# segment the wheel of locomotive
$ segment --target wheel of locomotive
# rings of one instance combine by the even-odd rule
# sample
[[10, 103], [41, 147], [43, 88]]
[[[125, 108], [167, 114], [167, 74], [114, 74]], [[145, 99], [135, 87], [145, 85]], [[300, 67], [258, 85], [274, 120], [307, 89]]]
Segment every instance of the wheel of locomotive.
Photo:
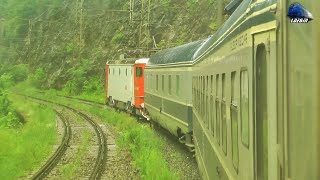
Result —
[[112, 106], [113, 105], [113, 101], [112, 96], [109, 96], [108, 98], [107, 105]]
[[131, 102], [129, 100], [126, 105], [125, 111], [127, 112], [131, 112]]

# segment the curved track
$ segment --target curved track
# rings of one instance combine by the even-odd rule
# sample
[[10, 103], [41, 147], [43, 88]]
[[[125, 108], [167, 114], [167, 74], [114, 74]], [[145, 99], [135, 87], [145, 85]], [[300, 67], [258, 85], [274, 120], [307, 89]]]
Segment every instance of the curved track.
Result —
[[69, 121], [60, 113], [56, 110], [55, 111], [55, 112], [59, 117], [63, 123], [64, 127], [64, 133], [62, 141], [60, 145], [53, 155], [32, 178], [34, 180], [39, 179], [43, 179], [57, 164], [60, 160], [63, 155], [67, 149], [68, 148], [71, 137], [71, 129]]
[[61, 95], [57, 95], [58, 97], [62, 97], [68, 99], [77, 100], [83, 102], [87, 104], [93, 104], [101, 106], [105, 106], [105, 104], [103, 103], [90, 100], [79, 98], [68, 96]]
[[[35, 97], [20, 94], [20, 95], [25, 96], [29, 98], [48, 103], [63, 107], [77, 114], [90, 123], [94, 129], [98, 138], [99, 149], [95, 164], [89, 179], [100, 179], [101, 174], [103, 170], [106, 159], [107, 150], [106, 143], [106, 138], [100, 126], [87, 115], [76, 109], [66, 105], [47, 100]], [[52, 162], [51, 157], [46, 164], [39, 171], [33, 178], [34, 179], [41, 179], [50, 172], [52, 168], [56, 165], [60, 158], [53, 158], [56, 159]], [[65, 149], [68, 147], [64, 145]]]

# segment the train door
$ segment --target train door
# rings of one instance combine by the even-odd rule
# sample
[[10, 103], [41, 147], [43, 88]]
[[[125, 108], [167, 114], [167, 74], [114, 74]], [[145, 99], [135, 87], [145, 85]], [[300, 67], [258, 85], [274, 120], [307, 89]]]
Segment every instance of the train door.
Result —
[[270, 44], [270, 37], [275, 35], [274, 34], [273, 30], [272, 33], [268, 32], [254, 35], [254, 54], [255, 96], [255, 110], [254, 133], [255, 137], [254, 141], [255, 173], [255, 179], [262, 180], [275, 179], [274, 174], [275, 176], [276, 164], [273, 163], [276, 162], [276, 132], [277, 128], [276, 123], [277, 118], [276, 114], [276, 82], [276, 52], [275, 46]]
[[135, 64], [134, 67], [134, 97], [135, 107], [139, 109], [141, 104], [144, 103], [144, 70], [145, 64]]

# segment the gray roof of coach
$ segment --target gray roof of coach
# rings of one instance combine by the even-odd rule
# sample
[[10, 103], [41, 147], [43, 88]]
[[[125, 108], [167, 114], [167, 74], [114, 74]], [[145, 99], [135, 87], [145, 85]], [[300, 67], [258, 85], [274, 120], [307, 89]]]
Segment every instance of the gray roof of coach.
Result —
[[172, 63], [187, 62], [191, 62], [194, 60], [193, 57], [195, 53], [207, 39], [203, 40], [200, 40], [186, 44], [179, 46], [163, 50], [155, 54], [150, 57], [149, 64], [167, 64]]
[[137, 58], [129, 58], [131, 59], [119, 60], [111, 60], [106, 63], [108, 64], [135, 64], [135, 60], [136, 62]]

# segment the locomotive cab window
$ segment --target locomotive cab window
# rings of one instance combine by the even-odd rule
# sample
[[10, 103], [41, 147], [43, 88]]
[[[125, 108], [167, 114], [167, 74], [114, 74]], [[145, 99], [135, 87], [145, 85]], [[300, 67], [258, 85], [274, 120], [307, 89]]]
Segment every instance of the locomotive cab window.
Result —
[[143, 75], [142, 67], [136, 67], [136, 77], [142, 77]]

